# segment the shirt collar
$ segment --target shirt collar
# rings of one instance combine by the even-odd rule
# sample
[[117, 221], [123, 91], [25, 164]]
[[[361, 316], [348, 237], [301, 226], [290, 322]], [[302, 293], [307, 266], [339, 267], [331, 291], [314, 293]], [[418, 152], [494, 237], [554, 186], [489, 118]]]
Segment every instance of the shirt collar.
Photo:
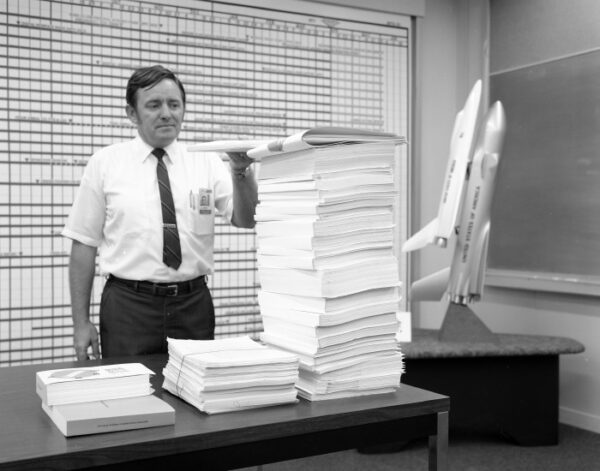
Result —
[[[145, 142], [138, 133], [135, 138], [133, 142], [134, 148], [134, 154], [135, 158], [142, 162], [149, 158], [154, 148]], [[174, 141], [163, 149], [167, 152], [166, 157], [168, 159], [173, 163], [178, 153], [178, 144], [176, 139]]]

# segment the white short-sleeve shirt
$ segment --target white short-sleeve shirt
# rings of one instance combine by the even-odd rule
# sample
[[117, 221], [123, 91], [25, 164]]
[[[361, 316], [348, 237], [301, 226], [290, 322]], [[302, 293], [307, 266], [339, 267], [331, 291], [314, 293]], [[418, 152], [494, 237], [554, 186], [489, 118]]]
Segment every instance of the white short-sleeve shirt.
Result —
[[162, 213], [156, 173], [157, 158], [151, 154], [152, 149], [138, 135], [135, 139], [103, 148], [92, 156], [86, 167], [70, 213], [62, 234], [81, 243], [99, 248], [99, 264], [101, 273], [133, 280], [147, 280], [157, 282], [174, 282], [188, 280], [213, 271], [213, 256], [215, 213], [222, 214], [230, 223], [233, 211], [231, 178], [227, 167], [216, 153], [189, 153], [184, 145], [176, 141], [164, 149], [168, 153], [164, 158], [168, 171], [175, 207], [182, 252], [182, 263], [176, 271], [162, 262]]

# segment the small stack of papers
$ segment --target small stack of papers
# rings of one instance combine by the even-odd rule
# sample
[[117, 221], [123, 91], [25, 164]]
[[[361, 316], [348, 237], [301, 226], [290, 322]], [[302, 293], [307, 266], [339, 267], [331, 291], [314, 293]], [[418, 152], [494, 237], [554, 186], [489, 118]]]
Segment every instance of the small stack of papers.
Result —
[[296, 355], [262, 345], [247, 337], [239, 337], [213, 340], [186, 340], [168, 339], [169, 360], [163, 372], [165, 378], [163, 388], [186, 401], [205, 413], [211, 414], [297, 402], [297, 394], [295, 384], [298, 378], [298, 359]]
[[[258, 178], [259, 203], [256, 212], [258, 274], [261, 286], [258, 297], [264, 328], [261, 338], [264, 342], [298, 355], [300, 362], [300, 373], [297, 387], [301, 396], [310, 400], [328, 399], [391, 392], [399, 386], [403, 367], [403, 360], [396, 341], [398, 326], [396, 314], [400, 306], [398, 261], [394, 254], [395, 227], [394, 216], [397, 197], [394, 175], [395, 146], [405, 141], [390, 134], [358, 131], [344, 136], [339, 132], [333, 142], [323, 141], [327, 133], [305, 132], [247, 152], [249, 156], [261, 157]], [[320, 137], [314, 146], [308, 141], [316, 136]]]
[[174, 424], [175, 410], [159, 398], [152, 395], [153, 390], [150, 383], [150, 376], [153, 372], [140, 363], [121, 364], [39, 371], [36, 375], [36, 391], [42, 400], [42, 408], [66, 437], [70, 436]]

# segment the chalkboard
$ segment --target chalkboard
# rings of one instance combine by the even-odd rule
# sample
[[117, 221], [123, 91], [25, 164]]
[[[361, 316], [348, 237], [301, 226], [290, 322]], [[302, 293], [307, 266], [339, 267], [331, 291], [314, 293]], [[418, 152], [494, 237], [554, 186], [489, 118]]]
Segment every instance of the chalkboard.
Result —
[[600, 295], [600, 50], [496, 74], [490, 76], [490, 104], [499, 99], [504, 105], [507, 121], [507, 128], [492, 209], [490, 243], [488, 257], [488, 284], [515, 287]]

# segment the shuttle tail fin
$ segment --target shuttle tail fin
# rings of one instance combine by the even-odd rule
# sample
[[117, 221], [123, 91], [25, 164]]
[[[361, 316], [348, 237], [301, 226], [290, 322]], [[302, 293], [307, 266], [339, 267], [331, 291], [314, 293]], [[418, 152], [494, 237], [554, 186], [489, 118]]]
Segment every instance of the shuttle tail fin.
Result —
[[450, 268], [445, 268], [437, 272], [427, 276], [413, 283], [411, 289], [411, 300], [413, 301], [440, 300], [443, 296], [447, 289], [450, 273]]

